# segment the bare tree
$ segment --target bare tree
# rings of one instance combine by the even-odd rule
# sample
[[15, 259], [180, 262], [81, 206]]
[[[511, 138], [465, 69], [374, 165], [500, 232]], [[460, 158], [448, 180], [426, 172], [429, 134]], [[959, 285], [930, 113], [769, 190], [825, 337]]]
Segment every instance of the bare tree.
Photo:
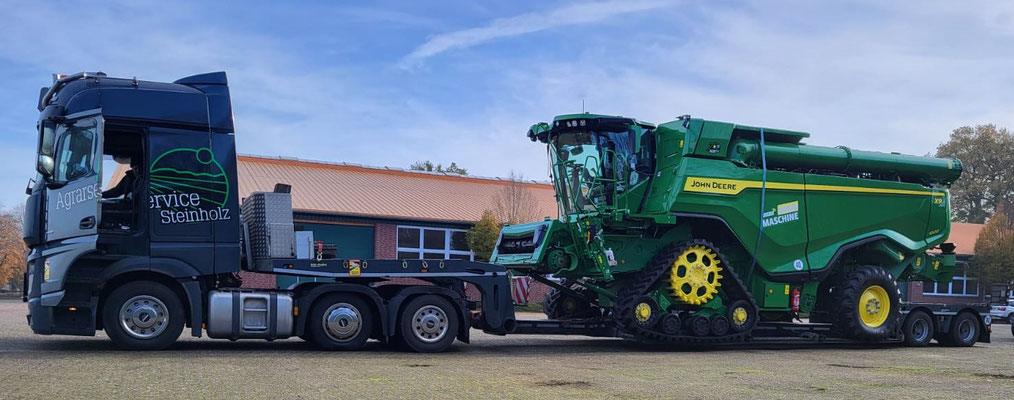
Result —
[[509, 183], [498, 194], [495, 199], [495, 211], [496, 216], [502, 223], [515, 224], [534, 221], [539, 218], [536, 198], [533, 192], [524, 181], [524, 176], [520, 173], [512, 170], [509, 178]]
[[27, 248], [22, 239], [22, 220], [24, 212], [24, 204], [16, 207], [0, 210], [0, 287], [4, 286], [11, 281], [16, 287], [20, 286], [21, 280], [16, 278], [24, 271], [27, 254]]

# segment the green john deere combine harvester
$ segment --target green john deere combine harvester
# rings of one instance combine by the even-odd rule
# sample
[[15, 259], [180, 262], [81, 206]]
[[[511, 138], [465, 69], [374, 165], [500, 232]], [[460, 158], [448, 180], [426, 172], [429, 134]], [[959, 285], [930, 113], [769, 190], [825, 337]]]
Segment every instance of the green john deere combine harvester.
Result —
[[[949, 282], [955, 268], [954, 246], [946, 242], [950, 224], [947, 187], [962, 174], [959, 160], [911, 156], [806, 145], [808, 133], [748, 126], [684, 117], [658, 126], [629, 118], [576, 113], [531, 126], [528, 138], [547, 144], [560, 219], [504, 227], [492, 261], [554, 286], [543, 305], [551, 319], [579, 321], [611, 319], [628, 335], [639, 339], [668, 342], [725, 342], [745, 339], [759, 322], [790, 322], [801, 313], [810, 315], [810, 322], [828, 322], [842, 338], [876, 341], [899, 337], [902, 306], [897, 282], [915, 280]], [[545, 279], [548, 273], [561, 280]]]

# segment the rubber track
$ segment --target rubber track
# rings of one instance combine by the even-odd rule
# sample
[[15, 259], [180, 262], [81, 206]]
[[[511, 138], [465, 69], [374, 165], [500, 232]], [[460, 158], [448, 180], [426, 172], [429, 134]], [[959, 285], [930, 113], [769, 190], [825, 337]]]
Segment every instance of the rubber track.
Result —
[[732, 333], [722, 336], [713, 336], [701, 337], [689, 335], [670, 335], [637, 326], [631, 317], [633, 308], [637, 300], [642, 296], [666, 273], [675, 261], [676, 257], [691, 246], [702, 245], [712, 249], [717, 255], [723, 268], [722, 287], [730, 304], [734, 301], [742, 299], [748, 301], [756, 314], [757, 308], [754, 298], [750, 296], [742, 282], [731, 268], [719, 249], [706, 240], [697, 239], [665, 247], [649, 262], [649, 267], [636, 273], [631, 284], [620, 290], [614, 303], [613, 318], [619, 327], [639, 339], [651, 342], [690, 344], [728, 343], [748, 340], [751, 331]]

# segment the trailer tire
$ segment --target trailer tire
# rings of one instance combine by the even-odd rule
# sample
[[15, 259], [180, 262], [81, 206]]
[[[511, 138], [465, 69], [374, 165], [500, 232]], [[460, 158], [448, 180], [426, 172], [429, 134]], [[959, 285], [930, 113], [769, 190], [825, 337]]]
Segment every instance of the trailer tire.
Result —
[[888, 339], [897, 329], [900, 323], [900, 296], [896, 281], [886, 270], [879, 266], [864, 265], [856, 268], [845, 276], [836, 289], [837, 295], [835, 300], [834, 325], [843, 335], [850, 338], [867, 341], [880, 341]]
[[361, 349], [371, 336], [373, 329], [374, 316], [368, 303], [359, 296], [345, 293], [337, 293], [324, 296], [313, 303], [309, 317], [306, 336], [319, 347], [325, 350], [337, 350], [348, 351]]
[[412, 351], [423, 353], [432, 353], [441, 352], [449, 348], [454, 342], [460, 323], [457, 310], [447, 299], [434, 295], [422, 295], [411, 300], [403, 307], [400, 313], [398, 327], [399, 339], [403, 346]]
[[116, 346], [129, 350], [162, 350], [173, 344], [181, 334], [185, 321], [185, 313], [182, 302], [175, 292], [161, 283], [150, 281], [138, 281], [128, 283], [113, 290], [105, 300], [102, 312], [103, 326], [106, 333]]
[[926, 346], [932, 341], [935, 331], [935, 326], [933, 320], [930, 315], [923, 311], [916, 311], [911, 312], [907, 315], [903, 324], [902, 329], [905, 345], [911, 347], [922, 347]]
[[968, 347], [972, 346], [977, 342], [980, 328], [978, 318], [973, 314], [966, 312], [960, 312], [952, 319], [950, 329], [945, 336], [946, 340], [941, 342], [947, 346], [964, 347]]

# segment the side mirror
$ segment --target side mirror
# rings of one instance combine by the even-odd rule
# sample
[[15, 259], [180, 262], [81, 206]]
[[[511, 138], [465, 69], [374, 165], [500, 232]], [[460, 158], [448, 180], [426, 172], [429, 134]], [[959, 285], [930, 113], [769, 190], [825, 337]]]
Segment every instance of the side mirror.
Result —
[[53, 174], [55, 167], [55, 162], [52, 156], [46, 155], [40, 155], [37, 161], [37, 170], [44, 178], [49, 179]]

